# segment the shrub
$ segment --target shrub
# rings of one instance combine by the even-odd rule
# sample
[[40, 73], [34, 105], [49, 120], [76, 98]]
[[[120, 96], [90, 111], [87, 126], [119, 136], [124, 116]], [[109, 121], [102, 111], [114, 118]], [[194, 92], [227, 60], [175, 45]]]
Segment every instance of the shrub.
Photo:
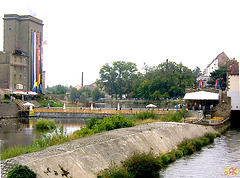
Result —
[[94, 133], [99, 133], [104, 131], [108, 131], [120, 128], [130, 127], [134, 126], [134, 124], [133, 120], [123, 117], [125, 116], [119, 115], [114, 115], [114, 116], [103, 118], [105, 119], [99, 120], [95, 119], [91, 119], [87, 124], [87, 127], [73, 133], [75, 134], [79, 137], [83, 137], [89, 135], [96, 134]]
[[20, 166], [16, 166], [13, 170], [8, 173], [7, 177], [10, 178], [36, 178], [36, 174], [30, 169], [26, 166], [18, 165]]
[[127, 171], [126, 168], [117, 166], [116, 165], [112, 165], [111, 167], [100, 172], [97, 177], [100, 178], [134, 178], [134, 175]]
[[55, 121], [53, 120], [39, 119], [41, 120], [39, 120], [35, 123], [36, 129], [41, 130], [49, 130], [57, 128], [56, 127]]
[[146, 111], [139, 113], [135, 114], [135, 116], [138, 120], [139, 119], [143, 120], [151, 118], [152, 119], [157, 119], [157, 115], [151, 111]]
[[184, 113], [186, 112], [183, 111], [177, 111], [177, 112], [170, 114], [166, 114], [166, 115], [161, 117], [161, 121], [162, 120], [166, 122], [182, 122], [182, 118], [184, 117]]
[[129, 172], [135, 175], [135, 177], [153, 177], [160, 171], [161, 167], [161, 162], [155, 156], [152, 152], [147, 153], [149, 154], [135, 152], [130, 158], [126, 159], [123, 163], [123, 168], [124, 166], [127, 170]]

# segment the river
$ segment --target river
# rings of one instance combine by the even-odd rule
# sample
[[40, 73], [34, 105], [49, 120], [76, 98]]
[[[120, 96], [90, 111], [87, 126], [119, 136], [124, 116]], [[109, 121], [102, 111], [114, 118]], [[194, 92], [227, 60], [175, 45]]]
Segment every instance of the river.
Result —
[[[21, 118], [17, 119], [6, 119], [1, 121], [0, 128], [0, 141], [1, 149], [7, 149], [7, 148], [16, 146], [20, 145], [24, 146], [32, 144], [32, 141], [41, 137], [43, 133], [37, 132], [34, 128], [34, 122], [36, 122], [38, 118], [32, 119], [24, 118]], [[55, 118], [55, 123], [56, 121], [57, 126], [63, 125], [64, 133], [69, 134], [75, 131], [80, 129], [81, 127], [85, 126], [85, 121], [84, 119], [80, 119], [68, 118], [67, 119], [61, 118]]]
[[[198, 178], [212, 178], [229, 177], [223, 174], [223, 170], [227, 167], [232, 167], [236, 168], [240, 171], [240, 129], [233, 129], [226, 132], [226, 134], [214, 140], [214, 143], [205, 147], [200, 151], [195, 153], [192, 155], [184, 157], [178, 160], [171, 164], [164, 170], [160, 172], [160, 177], [169, 178], [176, 178], [180, 177], [187, 178], [191, 177]], [[240, 172], [239, 174], [233, 177], [240, 177]], [[234, 175], [234, 172], [232, 171], [231, 175]]]

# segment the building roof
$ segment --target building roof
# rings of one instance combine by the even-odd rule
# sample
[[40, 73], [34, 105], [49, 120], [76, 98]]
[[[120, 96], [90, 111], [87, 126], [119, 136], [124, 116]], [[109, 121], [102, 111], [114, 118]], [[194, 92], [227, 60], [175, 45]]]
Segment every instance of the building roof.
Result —
[[186, 100], [219, 100], [219, 94], [217, 93], [208, 92], [204, 91], [200, 91], [198, 92], [186, 93], [183, 99]]
[[229, 75], [239, 75], [239, 63], [235, 61], [231, 61], [233, 62], [228, 62], [227, 65], [227, 71]]

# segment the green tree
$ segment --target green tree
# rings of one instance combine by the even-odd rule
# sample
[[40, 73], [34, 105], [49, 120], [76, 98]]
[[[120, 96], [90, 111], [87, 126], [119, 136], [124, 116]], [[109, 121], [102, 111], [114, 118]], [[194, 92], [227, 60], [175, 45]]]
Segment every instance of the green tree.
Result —
[[98, 89], [100, 88], [96, 88], [92, 90], [91, 95], [93, 101], [98, 101], [99, 99], [104, 97], [104, 94]]
[[58, 84], [60, 85], [53, 86], [51, 87], [47, 86], [46, 91], [47, 93], [58, 94], [66, 94], [66, 92], [68, 88], [69, 87], [65, 86]]
[[113, 65], [106, 64], [101, 68], [99, 74], [100, 74], [100, 78], [97, 82], [107, 93], [113, 96], [114, 95], [115, 95], [116, 99], [118, 95], [121, 99], [123, 94], [130, 94], [132, 89], [132, 85], [134, 80], [137, 76], [136, 72], [137, 72], [136, 64], [129, 62], [121, 61], [117, 61], [112, 64]]
[[192, 72], [193, 74], [195, 79], [196, 79], [200, 76], [201, 76], [202, 73], [200, 68], [197, 66], [196, 66], [195, 70], [194, 68]]
[[174, 62], [165, 61], [167, 62], [162, 63], [157, 66], [150, 68], [148, 68], [148, 72], [144, 75], [142, 81], [135, 90], [137, 93], [133, 96], [137, 96], [141, 98], [150, 99], [157, 99], [171, 97], [171, 98], [176, 97], [183, 96], [185, 92], [185, 88], [189, 86], [191, 86], [194, 81], [194, 76], [191, 70], [181, 64], [182, 63], [178, 64]]
[[211, 87], [215, 87], [215, 84], [216, 80], [219, 80], [219, 85], [220, 83], [221, 90], [225, 90], [225, 89], [227, 85], [226, 81], [227, 69], [227, 64], [223, 64], [225, 65], [221, 65], [218, 70], [215, 70], [215, 71], [211, 73], [210, 80], [209, 79], [208, 83]]

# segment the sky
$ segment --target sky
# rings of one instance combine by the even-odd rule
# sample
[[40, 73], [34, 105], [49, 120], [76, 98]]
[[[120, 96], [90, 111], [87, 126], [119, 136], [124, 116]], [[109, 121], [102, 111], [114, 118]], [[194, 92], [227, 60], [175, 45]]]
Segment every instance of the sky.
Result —
[[[141, 72], [145, 62], [148, 66], [156, 66], [167, 60], [182, 64], [193, 70], [197, 65], [203, 71], [212, 61], [219, 54], [224, 51], [230, 59], [235, 57], [239, 62], [240, 56], [240, 27], [239, 23], [240, 13], [238, 0], [146, 0], [70, 0], [66, 1], [46, 0], [9, 0], [1, 2], [0, 11], [0, 17], [3, 18], [5, 14], [32, 15], [42, 20], [44, 24], [43, 31], [43, 40], [47, 42], [43, 48], [43, 53], [44, 71], [46, 71], [46, 86], [62, 85], [73, 86], [80, 85], [82, 71], [84, 74], [84, 85], [88, 85], [95, 82], [99, 77], [99, 71], [104, 64], [116, 61], [122, 61], [137, 63], [138, 70]], [[0, 51], [3, 51], [3, 21], [1, 18], [0, 23]]]

